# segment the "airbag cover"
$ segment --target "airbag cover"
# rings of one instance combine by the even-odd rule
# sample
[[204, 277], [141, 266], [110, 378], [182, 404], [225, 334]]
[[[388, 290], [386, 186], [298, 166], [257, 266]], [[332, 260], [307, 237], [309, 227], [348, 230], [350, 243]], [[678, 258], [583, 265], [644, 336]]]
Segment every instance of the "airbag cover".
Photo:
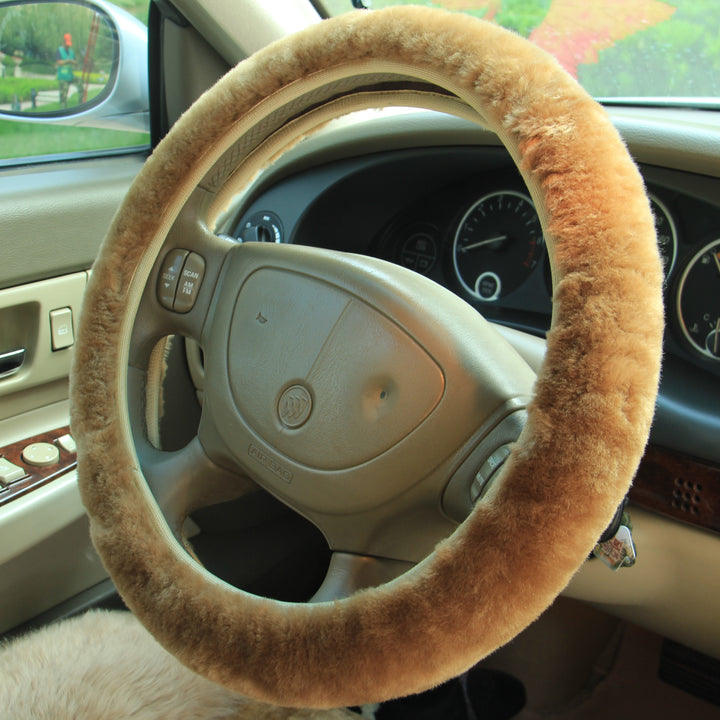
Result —
[[[228, 347], [228, 371], [233, 400], [244, 421], [278, 452], [306, 466], [323, 470], [347, 469], [369, 461], [401, 442], [431, 414], [444, 393], [444, 375], [432, 357], [404, 330], [361, 299], [319, 279], [270, 268], [260, 268], [247, 279], [238, 295], [231, 324]], [[296, 427], [284, 420], [288, 389], [295, 386], [305, 390], [312, 406], [300, 408], [307, 417]]]

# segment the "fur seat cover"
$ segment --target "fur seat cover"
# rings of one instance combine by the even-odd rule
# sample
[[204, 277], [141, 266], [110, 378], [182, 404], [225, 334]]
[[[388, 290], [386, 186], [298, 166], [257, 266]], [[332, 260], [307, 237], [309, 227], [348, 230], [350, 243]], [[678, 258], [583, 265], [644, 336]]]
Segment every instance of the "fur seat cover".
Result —
[[[663, 327], [662, 278], [653, 220], [640, 175], [606, 114], [548, 55], [514, 34], [465, 16], [424, 8], [400, 7], [381, 11], [352, 13], [328, 20], [262, 50], [230, 72], [179, 120], [140, 173], [105, 240], [88, 286], [72, 374], [72, 430], [78, 442], [79, 480], [96, 547], [126, 602], [159, 642], [189, 667], [213, 681], [254, 698], [283, 705], [325, 708], [355, 705], [419, 691], [461, 673], [528, 625], [553, 601], [585, 559], [627, 491], [647, 441], [658, 384]], [[411, 572], [390, 583], [338, 602], [301, 605], [278, 603], [244, 593], [213, 578], [181, 548], [150, 500], [128, 427], [125, 385], [129, 336], [142, 288], [173, 219], [196, 186], [217, 197], [240, 164], [254, 173], [269, 164], [283, 142], [287, 148], [332, 116], [364, 106], [394, 104], [440, 109], [477, 120], [499, 135], [520, 169], [543, 222], [554, 277], [554, 310], [545, 363], [538, 377], [528, 423], [488, 501], [479, 504], [458, 530]]]
[[0, 651], [0, 717], [10, 720], [165, 720], [351, 720], [359, 716], [346, 710], [292, 710], [254, 701], [234, 693], [192, 672], [165, 651], [129, 612], [92, 611], [80, 617], [50, 626], [15, 641]]

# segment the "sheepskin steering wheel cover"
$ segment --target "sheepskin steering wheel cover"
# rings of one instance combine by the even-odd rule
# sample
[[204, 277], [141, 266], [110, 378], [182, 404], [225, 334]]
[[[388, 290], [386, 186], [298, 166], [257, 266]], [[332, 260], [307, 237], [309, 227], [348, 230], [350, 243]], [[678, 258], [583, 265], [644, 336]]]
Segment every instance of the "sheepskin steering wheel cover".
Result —
[[[522, 630], [549, 605], [581, 565], [629, 487], [647, 441], [657, 390], [663, 329], [662, 278], [653, 220], [638, 171], [604, 112], [548, 55], [524, 40], [491, 24], [432, 9], [396, 8], [380, 11], [352, 13], [322, 22], [261, 51], [228, 73], [179, 120], [137, 177], [104, 242], [87, 289], [72, 374], [72, 427], [78, 443], [78, 478], [95, 545], [125, 601], [162, 644], [196, 672], [251, 697], [284, 705], [326, 707], [364, 703], [419, 691], [460, 673]], [[383, 87], [413, 95], [415, 104], [424, 105], [423, 94], [438, 96], [478, 117], [504, 141], [530, 189], [544, 225], [555, 280], [553, 322], [526, 427], [507, 462], [503, 482], [432, 555], [398, 580], [333, 603], [295, 605], [258, 598], [223, 584], [192, 561], [172, 537], [149, 497], [127, 425], [127, 338], [140, 292], [155, 259], [148, 248], [167, 228], [188, 190], [184, 179], [205, 162], [225, 179], [237, 157], [222, 144], [226, 131], [293, 87], [296, 106], [283, 122], [340, 97], [368, 91], [358, 80], [370, 68], [384, 68]], [[328, 71], [334, 83], [317, 82]]]

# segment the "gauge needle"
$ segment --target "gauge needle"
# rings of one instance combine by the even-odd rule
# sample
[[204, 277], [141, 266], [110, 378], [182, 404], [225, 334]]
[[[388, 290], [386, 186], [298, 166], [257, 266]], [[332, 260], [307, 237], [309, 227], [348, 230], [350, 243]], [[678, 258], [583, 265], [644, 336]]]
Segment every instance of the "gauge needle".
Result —
[[458, 249], [462, 253], [470, 251], [491, 243], [503, 241], [507, 239], [507, 235], [501, 235], [493, 237], [467, 245], [462, 246]]
[[714, 260], [719, 272], [720, 272], [720, 253], [712, 253]]

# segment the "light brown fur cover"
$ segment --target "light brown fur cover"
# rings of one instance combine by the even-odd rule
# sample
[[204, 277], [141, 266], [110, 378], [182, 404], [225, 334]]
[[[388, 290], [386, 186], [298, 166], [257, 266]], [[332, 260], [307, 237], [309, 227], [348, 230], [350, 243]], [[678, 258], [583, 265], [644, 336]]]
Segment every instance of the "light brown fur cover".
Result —
[[[593, 546], [629, 486], [647, 440], [657, 389], [663, 328], [662, 277], [652, 219], [641, 178], [606, 115], [550, 57], [517, 36], [486, 23], [431, 9], [397, 8], [350, 15], [323, 22], [257, 54], [231, 72], [185, 114], [146, 165], [118, 215], [98, 259], [86, 296], [72, 379], [72, 427], [78, 442], [81, 492], [91, 517], [93, 539], [126, 601], [162, 644], [197, 672], [252, 697], [281, 704], [326, 707], [360, 704], [421, 690], [462, 672], [532, 622], [564, 587]], [[126, 308], [129, 282], [176, 191], [176, 184], [215, 144], [226, 128], [283, 86], [333, 66], [352, 68], [370, 57], [400, 62], [450, 80], [461, 95], [479, 100], [490, 127], [503, 137], [547, 217], [546, 231], [555, 273], [554, 318], [528, 424], [508, 463], [504, 482], [432, 556], [407, 576], [339, 603], [297, 607], [264, 600], [207, 580], [202, 570], [165, 542], [137, 487], [142, 481], [117, 419], [123, 409], [114, 380], [125, 369], [115, 343]]]
[[129, 612], [94, 611], [68, 621], [50, 626], [0, 647], [0, 716], [8, 720], [178, 720], [350, 720], [359, 716], [344, 710], [319, 711], [284, 709], [260, 703], [238, 695], [191, 672], [163, 649]]

